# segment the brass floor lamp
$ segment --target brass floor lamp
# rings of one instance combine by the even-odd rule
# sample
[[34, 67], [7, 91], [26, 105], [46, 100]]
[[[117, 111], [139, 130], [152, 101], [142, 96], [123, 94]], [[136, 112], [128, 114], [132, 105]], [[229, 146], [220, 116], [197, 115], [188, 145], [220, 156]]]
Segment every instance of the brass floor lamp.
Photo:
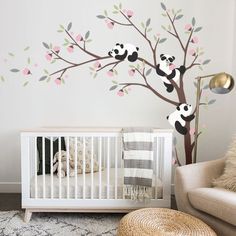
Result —
[[233, 89], [234, 85], [234, 80], [232, 76], [228, 74], [223, 72], [224, 73], [212, 74], [208, 75], [199, 77], [196, 78], [197, 82], [197, 87], [196, 106], [196, 110], [195, 125], [194, 144], [194, 148], [193, 163], [196, 163], [197, 157], [197, 152], [198, 132], [198, 128], [199, 118], [200, 108], [201, 88], [201, 80], [207, 78], [212, 77], [212, 78], [209, 83], [209, 87], [211, 91], [217, 94], [224, 94], [228, 93]]

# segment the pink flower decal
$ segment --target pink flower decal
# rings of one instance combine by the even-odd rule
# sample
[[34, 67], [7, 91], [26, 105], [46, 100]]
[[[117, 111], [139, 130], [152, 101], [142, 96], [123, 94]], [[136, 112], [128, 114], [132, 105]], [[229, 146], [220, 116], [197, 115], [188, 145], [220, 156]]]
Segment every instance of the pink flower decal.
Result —
[[198, 37], [196, 36], [194, 36], [191, 40], [191, 42], [197, 44], [199, 41]]
[[170, 70], [174, 70], [176, 67], [174, 64], [170, 64], [169, 67]]
[[55, 79], [54, 81], [57, 85], [61, 85], [61, 79], [59, 78]]
[[95, 69], [97, 69], [101, 67], [101, 63], [98, 61], [96, 61], [93, 66], [94, 66]]
[[135, 72], [135, 70], [134, 69], [130, 69], [128, 72], [129, 76], [134, 76]]
[[45, 56], [46, 60], [51, 61], [52, 59], [52, 53], [47, 52], [47, 54]]
[[192, 30], [192, 25], [190, 24], [186, 24], [185, 26], [185, 30], [190, 31]]
[[194, 49], [189, 49], [188, 53], [190, 54], [188, 55], [195, 56], [196, 56], [196, 50]]
[[78, 34], [75, 39], [76, 39], [77, 42], [83, 41], [83, 36], [82, 38], [81, 34]]
[[123, 90], [119, 90], [117, 93], [118, 96], [123, 97], [124, 95], [124, 94]]
[[114, 25], [114, 22], [113, 21], [105, 20], [106, 23], [108, 28], [111, 29], [113, 29]]
[[31, 73], [29, 69], [28, 68], [24, 68], [22, 71], [23, 75], [30, 75]]
[[130, 19], [133, 15], [135, 13], [131, 10], [127, 10], [126, 13], [126, 14]]
[[60, 47], [58, 46], [54, 46], [53, 49], [56, 53], [59, 53], [60, 51]]
[[194, 135], [195, 133], [195, 128], [191, 128], [189, 132], [191, 134], [189, 135]]
[[113, 77], [114, 75], [114, 73], [112, 69], [108, 71], [107, 74], [109, 77]]
[[159, 33], [156, 34], [157, 38], [159, 38], [161, 34]]
[[71, 45], [67, 47], [67, 51], [70, 53], [73, 53], [74, 49], [73, 45]]

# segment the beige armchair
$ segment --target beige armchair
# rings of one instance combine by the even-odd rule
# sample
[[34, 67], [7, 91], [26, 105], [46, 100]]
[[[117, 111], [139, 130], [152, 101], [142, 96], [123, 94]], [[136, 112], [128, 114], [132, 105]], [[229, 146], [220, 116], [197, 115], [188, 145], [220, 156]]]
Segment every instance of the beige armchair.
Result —
[[176, 169], [175, 178], [175, 195], [177, 203], [178, 210], [188, 213], [202, 220], [215, 230], [216, 234], [220, 236], [236, 236], [236, 193], [224, 189], [216, 188], [212, 188], [212, 180], [218, 177], [222, 174], [224, 167], [225, 159], [216, 160], [183, 166]]

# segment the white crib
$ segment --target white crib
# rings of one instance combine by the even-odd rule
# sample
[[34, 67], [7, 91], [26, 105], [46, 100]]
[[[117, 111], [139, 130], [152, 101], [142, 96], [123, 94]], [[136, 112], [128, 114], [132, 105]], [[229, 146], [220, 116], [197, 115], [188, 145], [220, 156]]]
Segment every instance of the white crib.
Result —
[[[172, 130], [155, 129], [153, 134], [154, 150], [154, 168], [152, 193], [152, 197], [150, 201], [139, 202], [123, 198], [123, 172], [122, 143], [121, 128], [89, 128], [59, 129], [42, 129], [35, 131], [26, 131], [21, 133], [21, 158], [22, 192], [22, 208], [26, 208], [25, 215], [25, 222], [29, 221], [33, 212], [126, 212], [145, 207], [170, 207], [171, 187], [172, 138]], [[77, 169], [75, 166], [75, 176], [71, 177], [68, 175], [62, 178], [61, 174], [57, 175], [53, 173], [53, 140], [58, 138], [59, 162], [59, 166], [61, 163], [61, 137], [65, 138], [66, 144], [67, 161], [69, 164], [69, 138], [74, 138], [74, 140], [82, 140], [83, 146], [83, 168], [85, 164], [85, 140], [89, 140], [91, 147], [91, 173], [85, 173], [85, 168], [81, 174], [77, 174]], [[42, 138], [42, 149], [45, 149], [45, 139], [50, 139], [50, 161], [50, 173], [45, 174], [45, 152], [42, 152], [42, 175], [37, 175], [38, 167], [38, 161], [37, 138]], [[98, 172], [93, 172], [93, 157], [98, 162], [99, 168]], [[77, 145], [75, 145], [75, 155], [77, 155]], [[67, 172], [69, 172], [69, 165], [67, 165]]]

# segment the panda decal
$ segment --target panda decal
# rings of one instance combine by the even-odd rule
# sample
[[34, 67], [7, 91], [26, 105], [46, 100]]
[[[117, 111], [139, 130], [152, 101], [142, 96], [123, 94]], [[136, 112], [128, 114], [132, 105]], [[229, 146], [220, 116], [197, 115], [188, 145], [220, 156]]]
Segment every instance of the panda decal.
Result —
[[186, 122], [189, 122], [195, 118], [194, 114], [191, 114], [192, 110], [192, 106], [185, 103], [182, 103], [177, 106], [175, 111], [168, 116], [167, 115], [167, 119], [172, 126], [175, 127], [175, 128], [180, 134], [185, 135], [186, 135], [188, 131], [186, 127], [185, 128]]
[[135, 45], [129, 44], [123, 44], [117, 43], [115, 47], [110, 51], [108, 53], [109, 56], [113, 57], [118, 60], [128, 60], [130, 62], [135, 62], [138, 58], [138, 52], [139, 48], [134, 46]]
[[160, 77], [164, 83], [164, 84], [166, 87], [167, 92], [169, 92], [169, 93], [173, 91], [174, 87], [171, 83], [170, 80], [172, 80], [176, 82], [179, 80], [181, 73], [182, 75], [185, 71], [186, 70], [184, 66], [180, 66], [179, 68], [175, 68], [175, 66], [173, 63], [173, 62], [175, 59], [175, 57], [167, 54], [161, 54], [160, 57], [160, 61], [156, 68], [156, 72]]

